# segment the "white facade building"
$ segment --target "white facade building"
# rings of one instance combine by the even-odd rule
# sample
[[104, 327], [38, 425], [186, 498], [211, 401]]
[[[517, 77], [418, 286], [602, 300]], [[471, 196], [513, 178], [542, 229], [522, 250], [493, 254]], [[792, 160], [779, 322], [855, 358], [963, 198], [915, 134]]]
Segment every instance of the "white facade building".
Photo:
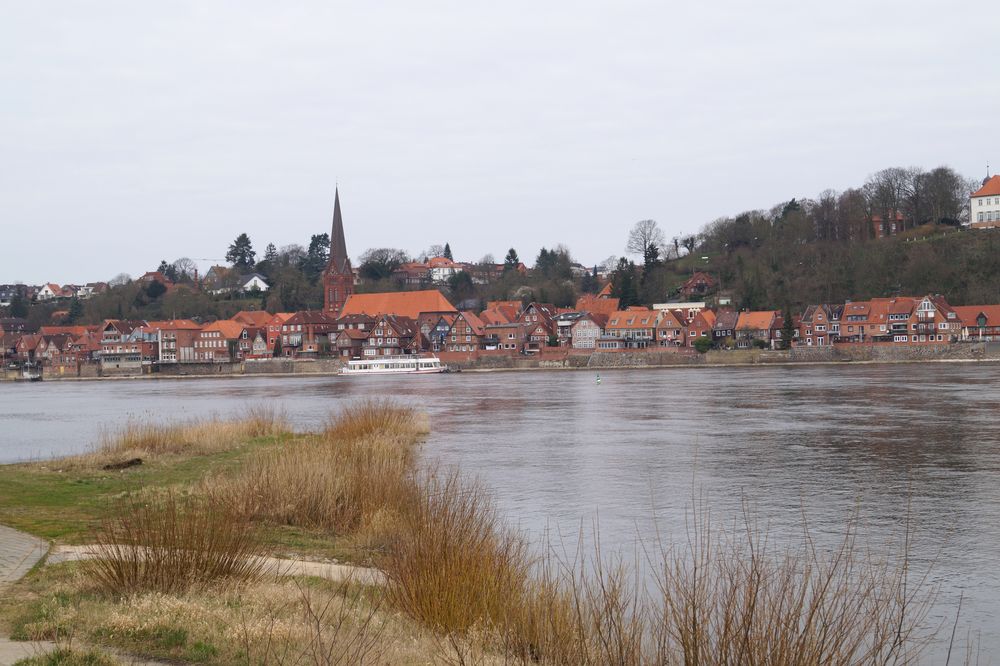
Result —
[[1000, 175], [996, 175], [985, 180], [982, 187], [971, 195], [970, 208], [970, 226], [974, 228], [985, 228], [1000, 227]]

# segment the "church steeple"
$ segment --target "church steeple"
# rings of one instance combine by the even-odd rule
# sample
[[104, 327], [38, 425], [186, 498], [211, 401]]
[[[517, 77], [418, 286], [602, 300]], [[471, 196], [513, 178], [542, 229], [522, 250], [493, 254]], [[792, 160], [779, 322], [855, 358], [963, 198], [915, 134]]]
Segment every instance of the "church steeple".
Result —
[[335, 189], [335, 197], [333, 219], [330, 240], [330, 251], [327, 269], [328, 271], [332, 270], [338, 273], [346, 273], [351, 274], [351, 265], [350, 260], [347, 254], [342, 217], [339, 199], [339, 187]]
[[324, 309], [335, 317], [339, 316], [346, 301], [353, 292], [354, 280], [354, 275], [350, 259], [347, 253], [339, 196], [339, 187], [335, 191], [334, 209], [330, 242], [330, 251], [327, 265], [322, 274], [322, 279], [324, 290]]

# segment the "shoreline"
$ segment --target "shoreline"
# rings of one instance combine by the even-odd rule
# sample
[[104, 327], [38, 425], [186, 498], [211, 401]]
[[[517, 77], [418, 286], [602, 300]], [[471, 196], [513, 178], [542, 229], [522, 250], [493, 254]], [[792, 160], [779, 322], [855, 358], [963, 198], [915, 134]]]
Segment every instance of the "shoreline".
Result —
[[[645, 363], [605, 364], [589, 366], [560, 365], [556, 362], [536, 361], [539, 365], [483, 367], [461, 367], [449, 374], [519, 372], [649, 370], [790, 367], [859, 366], [933, 364], [1000, 364], [1000, 357], [981, 358], [861, 359], [820, 360], [754, 360], [739, 362], [720, 362], [714, 361], [683, 363]], [[137, 375], [125, 375], [43, 378], [42, 382], [66, 383], [100, 381], [156, 381], [254, 378], [258, 377], [277, 378], [342, 377], [340, 371], [319, 371], [315, 372], [229, 372], [223, 373], [169, 374], [153, 373]], [[12, 379], [0, 379], [0, 383], [18, 384], [23, 382]]]

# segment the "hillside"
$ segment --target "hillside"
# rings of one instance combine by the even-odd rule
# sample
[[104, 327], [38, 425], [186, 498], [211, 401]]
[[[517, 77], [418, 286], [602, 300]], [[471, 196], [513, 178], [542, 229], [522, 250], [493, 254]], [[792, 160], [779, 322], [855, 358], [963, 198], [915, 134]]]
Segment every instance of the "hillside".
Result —
[[915, 228], [897, 236], [849, 243], [829, 241], [797, 242], [784, 236], [753, 240], [732, 250], [706, 241], [692, 253], [674, 263], [677, 269], [706, 270], [720, 279], [722, 289], [733, 292], [735, 304], [748, 308], [800, 307], [810, 303], [839, 302], [905, 294], [939, 293], [945, 295], [952, 304], [1000, 303], [1000, 230], [965, 230], [946, 225], [930, 224]]

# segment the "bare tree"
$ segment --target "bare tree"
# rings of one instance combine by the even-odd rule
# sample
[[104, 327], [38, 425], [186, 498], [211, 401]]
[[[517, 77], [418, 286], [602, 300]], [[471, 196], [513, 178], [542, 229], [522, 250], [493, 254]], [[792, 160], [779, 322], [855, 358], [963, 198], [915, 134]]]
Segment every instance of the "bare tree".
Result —
[[433, 244], [421, 254], [421, 256], [425, 262], [429, 258], [444, 256], [445, 252], [444, 246], [439, 244]]
[[176, 260], [172, 264], [177, 274], [179, 280], [193, 279], [197, 266], [195, 262], [189, 258], [183, 257]]
[[120, 273], [108, 281], [109, 286], [121, 286], [127, 284], [131, 281], [131, 276], [126, 273]]
[[664, 235], [662, 231], [655, 220], [649, 219], [638, 221], [629, 232], [626, 248], [628, 253], [644, 256], [648, 247], [652, 244], [662, 250], [664, 243]]
[[478, 262], [479, 265], [495, 265], [496, 263], [494, 255], [490, 253], [486, 253]]

